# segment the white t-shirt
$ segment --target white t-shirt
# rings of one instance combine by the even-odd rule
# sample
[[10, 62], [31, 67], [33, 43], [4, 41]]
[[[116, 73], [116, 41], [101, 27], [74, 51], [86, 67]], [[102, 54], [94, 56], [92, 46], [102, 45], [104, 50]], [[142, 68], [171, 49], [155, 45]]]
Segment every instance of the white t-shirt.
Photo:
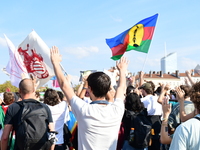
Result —
[[67, 103], [64, 101], [63, 101], [58, 104], [53, 106], [47, 105], [49, 108], [52, 114], [53, 122], [55, 126], [55, 131], [59, 132], [58, 133], [56, 136], [58, 139], [59, 140], [55, 143], [58, 144], [62, 144], [64, 143], [63, 138], [63, 127], [64, 123], [66, 123], [69, 119], [69, 111]]
[[[172, 141], [170, 145], [170, 150], [199, 150], [200, 148], [200, 126], [200, 122], [199, 120], [195, 118], [192, 118], [186, 121], [187, 122], [182, 123], [177, 127], [173, 136]], [[198, 114], [197, 117], [200, 117], [200, 114]]]
[[148, 95], [143, 98], [141, 98], [141, 102], [143, 102], [145, 108], [147, 108], [148, 114], [149, 115], [161, 115], [162, 113], [162, 106], [161, 104], [157, 102], [158, 98], [157, 96], [149, 95]]
[[87, 103], [91, 103], [93, 101], [89, 98], [91, 97], [84, 97], [83, 100], [84, 101]]
[[76, 96], [74, 96], [70, 102], [71, 107], [74, 114], [78, 122], [78, 149], [81, 150], [115, 150], [117, 145], [118, 135], [120, 125], [124, 112], [124, 105], [123, 100], [119, 99], [116, 99], [114, 103], [106, 105], [92, 104], [85, 103], [84, 101]]

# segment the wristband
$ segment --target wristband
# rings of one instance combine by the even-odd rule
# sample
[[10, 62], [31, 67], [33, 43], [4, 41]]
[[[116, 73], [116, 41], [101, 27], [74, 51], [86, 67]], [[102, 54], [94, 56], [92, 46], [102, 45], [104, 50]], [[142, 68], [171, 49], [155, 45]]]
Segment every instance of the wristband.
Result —
[[165, 126], [165, 125], [168, 126], [168, 124], [167, 123], [163, 123], [160, 125]]
[[161, 121], [165, 121], [169, 119], [167, 118], [161, 118]]
[[83, 87], [83, 89], [88, 89], [85, 87]]

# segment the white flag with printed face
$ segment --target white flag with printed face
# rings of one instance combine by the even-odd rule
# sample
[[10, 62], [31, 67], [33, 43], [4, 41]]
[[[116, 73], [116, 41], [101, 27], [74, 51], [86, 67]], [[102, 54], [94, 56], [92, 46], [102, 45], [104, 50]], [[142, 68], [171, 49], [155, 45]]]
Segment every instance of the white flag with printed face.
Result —
[[37, 77], [37, 78], [40, 82], [39, 87], [43, 86], [46, 83], [54, 76], [55, 76], [52, 64], [51, 65], [50, 54], [50, 50], [48, 46], [45, 43], [38, 35], [35, 31], [32, 31], [20, 45], [18, 46], [17, 51], [21, 57], [24, 64], [28, 73], [31, 74], [32, 74]]
[[6, 67], [6, 72], [9, 74], [10, 78], [11, 84], [17, 87], [19, 87], [19, 83], [21, 80], [21, 74], [23, 74], [28, 77], [28, 73], [24, 64], [20, 56], [12, 42], [8, 39], [6, 35], [4, 35], [9, 49], [9, 53], [10, 59]]

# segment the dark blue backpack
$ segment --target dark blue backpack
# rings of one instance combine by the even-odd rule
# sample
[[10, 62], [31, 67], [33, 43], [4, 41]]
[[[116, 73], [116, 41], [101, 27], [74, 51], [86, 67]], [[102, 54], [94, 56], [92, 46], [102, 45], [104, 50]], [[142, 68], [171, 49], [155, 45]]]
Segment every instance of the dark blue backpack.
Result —
[[129, 111], [129, 112], [131, 115], [131, 124], [130, 128], [134, 128], [134, 140], [131, 140], [130, 137], [132, 135], [129, 135], [128, 142], [129, 140], [129, 145], [130, 145], [135, 148], [144, 148], [148, 147], [150, 142], [151, 136], [152, 123], [151, 122], [150, 117], [148, 117], [148, 114], [146, 109], [145, 109], [139, 113], [133, 112], [134, 111]]

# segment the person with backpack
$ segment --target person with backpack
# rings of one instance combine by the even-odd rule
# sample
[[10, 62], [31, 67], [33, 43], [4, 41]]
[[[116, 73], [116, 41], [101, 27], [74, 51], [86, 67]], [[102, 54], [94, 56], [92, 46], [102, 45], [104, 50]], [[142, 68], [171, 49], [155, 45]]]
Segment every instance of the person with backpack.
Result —
[[[50, 133], [54, 131], [54, 126], [51, 113], [49, 109], [46, 105], [39, 102], [39, 101], [35, 100], [35, 87], [34, 80], [26, 78], [19, 83], [19, 92], [23, 100], [19, 102], [14, 103], [9, 106], [5, 116], [4, 125], [4, 129], [2, 137], [1, 148], [3, 150], [7, 150], [9, 141], [9, 135], [12, 130], [12, 128], [15, 132], [16, 139], [15, 142], [15, 150], [47, 150], [54, 147], [53, 143], [56, 141], [54, 133]], [[49, 136], [48, 134], [49, 131]]]
[[148, 115], [151, 119], [152, 125], [152, 142], [151, 146], [148, 147], [148, 150], [160, 150], [161, 143], [160, 142], [160, 137], [161, 121], [162, 110], [162, 106], [161, 104], [157, 102], [158, 98], [157, 96], [153, 95], [154, 93], [155, 86], [153, 82], [152, 81], [148, 81], [144, 83], [144, 74], [142, 71], [140, 74], [140, 84], [141, 86], [139, 88], [141, 91], [143, 97], [141, 98], [141, 102], [143, 102], [145, 108], [147, 108], [148, 114]]
[[[124, 144], [122, 150], [147, 150], [147, 149], [149, 145], [151, 134], [150, 136], [151, 128], [151, 121], [149, 117], [148, 116], [147, 110], [144, 106], [144, 104], [140, 101], [140, 97], [135, 93], [130, 93], [126, 96], [125, 103], [125, 112], [122, 121], [124, 128], [124, 140], [125, 138]], [[133, 137], [131, 137], [131, 128], [134, 132]]]
[[73, 112], [78, 122], [78, 150], [116, 150], [118, 136], [121, 120], [123, 116], [124, 110], [124, 95], [126, 88], [126, 76], [125, 71], [126, 73], [128, 65], [128, 61], [126, 58], [122, 57], [118, 63], [117, 61], [117, 68], [118, 66], [120, 76], [119, 85], [116, 91], [115, 97], [115, 101], [111, 104], [105, 100], [106, 95], [109, 90], [111, 85], [111, 81], [110, 77], [106, 74], [102, 72], [95, 72], [89, 75], [87, 79], [88, 83], [87, 91], [89, 92], [92, 102], [88, 103], [84, 102], [83, 100], [76, 96], [72, 87], [69, 80], [64, 75], [60, 66], [61, 56], [56, 46], [51, 47], [51, 59], [55, 73], [59, 83], [60, 87], [66, 96], [69, 102]]

